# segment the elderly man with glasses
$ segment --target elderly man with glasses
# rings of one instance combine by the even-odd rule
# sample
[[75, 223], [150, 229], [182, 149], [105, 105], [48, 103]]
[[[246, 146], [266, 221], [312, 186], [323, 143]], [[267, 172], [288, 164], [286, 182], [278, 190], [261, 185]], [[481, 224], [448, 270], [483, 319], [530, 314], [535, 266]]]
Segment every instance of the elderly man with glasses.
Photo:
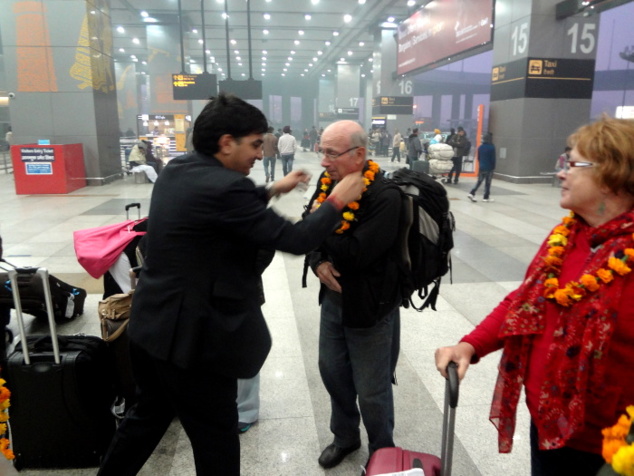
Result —
[[393, 447], [394, 411], [392, 385], [399, 348], [400, 327], [399, 314], [400, 295], [394, 251], [396, 244], [401, 202], [399, 191], [382, 180], [383, 175], [376, 163], [366, 159], [368, 137], [361, 126], [353, 121], [339, 121], [326, 128], [321, 138], [319, 153], [324, 171], [319, 179], [317, 187], [305, 214], [313, 213], [329, 196], [333, 186], [349, 174], [363, 172], [366, 185], [364, 192], [354, 201], [343, 205], [340, 223], [320, 247], [308, 256], [309, 264], [321, 283], [319, 298], [321, 309], [319, 346], [319, 367], [323, 382], [330, 396], [331, 404], [330, 428], [334, 436], [333, 442], [324, 449], [318, 461], [323, 468], [331, 468], [341, 463], [346, 456], [359, 448], [361, 440], [359, 425], [362, 417], [368, 436], [370, 454], [381, 447]]

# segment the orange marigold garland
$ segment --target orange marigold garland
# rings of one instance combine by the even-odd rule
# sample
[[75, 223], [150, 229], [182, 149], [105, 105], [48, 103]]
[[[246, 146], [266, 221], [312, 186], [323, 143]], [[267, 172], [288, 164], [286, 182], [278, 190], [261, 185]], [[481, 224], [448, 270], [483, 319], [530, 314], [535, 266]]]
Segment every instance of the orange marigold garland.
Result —
[[544, 297], [553, 300], [564, 307], [568, 307], [581, 300], [589, 293], [598, 291], [602, 284], [608, 284], [614, 279], [615, 275], [624, 276], [632, 271], [627, 264], [628, 261], [634, 261], [634, 248], [627, 248], [623, 250], [623, 258], [612, 256], [608, 259], [607, 268], [601, 268], [596, 271], [596, 276], [585, 274], [580, 278], [579, 282], [571, 281], [560, 288], [558, 279], [569, 239], [570, 228], [576, 221], [572, 212], [569, 216], [563, 218], [562, 224], [555, 227], [547, 242], [548, 246], [547, 255], [544, 260], [547, 265], [546, 278], [544, 282]]
[[610, 466], [614, 473], [602, 470], [598, 474], [617, 474], [627, 476], [634, 476], [634, 446], [632, 443], [631, 427], [634, 416], [634, 406], [630, 405], [626, 409], [628, 415], [621, 415], [617, 423], [613, 426], [602, 430], [603, 437], [602, 454], [603, 458]]
[[13, 451], [9, 448], [10, 442], [5, 436], [7, 432], [7, 422], [9, 418], [8, 411], [10, 404], [10, 399], [11, 393], [8, 388], [5, 387], [6, 381], [0, 378], [0, 447], [0, 451], [7, 459], [12, 460], [15, 458]]
[[[367, 168], [363, 174], [365, 186], [357, 200], [347, 204], [342, 211], [342, 219], [340, 227], [334, 232], [341, 234], [350, 228], [352, 222], [356, 220], [356, 215], [352, 212], [359, 210], [360, 206], [359, 201], [370, 185], [374, 182], [376, 173], [380, 170], [379, 165], [371, 160], [367, 160]], [[318, 206], [326, 200], [331, 190], [333, 180], [326, 171], [320, 180], [320, 184], [319, 188], [321, 191], [316, 199]]]

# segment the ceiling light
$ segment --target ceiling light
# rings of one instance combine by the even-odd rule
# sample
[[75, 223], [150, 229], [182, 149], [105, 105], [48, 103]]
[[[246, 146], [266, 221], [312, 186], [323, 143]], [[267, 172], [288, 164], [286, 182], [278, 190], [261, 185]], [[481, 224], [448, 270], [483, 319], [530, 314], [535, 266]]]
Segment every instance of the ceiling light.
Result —
[[373, 58], [369, 58], [368, 60], [369, 62], [373, 62]]
[[366, 0], [358, 0], [358, 2], [360, 5], [364, 5], [366, 2]]
[[243, 73], [240, 75], [244, 77], [247, 75], [244, 73]]
[[305, 20], [311, 20], [312, 18], [313, 17], [309, 14], [305, 14]]
[[139, 43], [140, 45], [140, 40], [137, 38], [133, 38], [132, 41], [133, 43], [138, 45]]
[[407, 5], [409, 7], [410, 7], [414, 6], [416, 2], [414, 1], [416, 0], [408, 0]]
[[217, 3], [221, 4], [224, 3], [224, 0], [216, 0], [217, 2]]
[[313, 67], [313, 63], [309, 63], [308, 67], [309, 65], [309, 67]]
[[325, 45], [328, 46], [332, 45], [331, 44], [331, 42], [329, 41], [325, 41]]
[[319, 0], [311, 0], [311, 2], [313, 5], [317, 5], [319, 2]]
[[204, 52], [207, 54], [210, 54], [211, 52], [212, 51], [208, 49]]
[[327, 72], [330, 73], [331, 73], [332, 70], [331, 69], [327, 69]]
[[263, 33], [264, 35], [268, 35], [269, 34], [269, 30], [265, 29], [264, 28]]
[[262, 60], [265, 61], [267, 60], [266, 56], [262, 56]]
[[365, 78], [367, 76], [365, 74], [361, 74], [361, 77]]
[[317, 55], [319, 55], [319, 56], [323, 54], [323, 51], [319, 50], [317, 51]]
[[222, 14], [222, 18], [224, 19], [228, 19], [229, 17], [226, 12], [223, 12]]
[[352, 18], [353, 17], [349, 14], [345, 14], [344, 17], [344, 22], [347, 23], [351, 22]]
[[325, 75], [323, 72], [321, 76], [324, 77], [325, 77]]
[[193, 30], [192, 28], [192, 32], [193, 34], [197, 34], [198, 32], [198, 30], [194, 28]]
[[286, 61], [285, 66], [289, 67], [290, 65], [291, 64], [287, 62]]
[[241, 61], [241, 57], [240, 56], [236, 56], [236, 60], [239, 61]]
[[389, 16], [387, 20], [389, 23], [393, 23], [395, 21], [395, 17], [391, 16], [390, 17]]
[[266, 50], [262, 50], [262, 54], [265, 55], [267, 55], [267, 51]]
[[239, 50], [234, 50], [234, 54], [239, 55], [240, 54]]
[[339, 36], [339, 32], [337, 31], [333, 31], [333, 36]]
[[293, 59], [293, 58], [289, 56], [287, 59], [289, 60], [287, 61], [292, 61]]
[[360, 41], [359, 44], [360, 47], [362, 47], [366, 44], [362, 41]]
[[300, 36], [304, 35], [304, 31], [303, 30], [299, 30], [298, 33]]
[[199, 44], [203, 44], [203, 40], [201, 39], [199, 39], [198, 42]]
[[286, 72], [289, 70], [287, 68], [283, 68], [283, 71]]
[[290, 54], [293, 55], [297, 52], [293, 50], [291, 50]]
[[142, 11], [141, 10], [140, 15], [145, 18], [149, 16], [148, 12], [146, 11]]
[[346, 61], [345, 58], [341, 57], [339, 61], [341, 62], [345, 62]]
[[304, 73], [299, 74], [303, 77], [305, 76]]
[[118, 52], [119, 51], [121, 53], [125, 53], [125, 49], [123, 48], [119, 48]]
[[125, 33], [125, 31], [124, 27], [120, 26], [117, 27], [117, 32], [121, 33]]
[[234, 39], [231, 39], [230, 42], [232, 45], [236, 45], [237, 43], [238, 42]]
[[266, 71], [266, 68], [262, 68], [261, 71], [264, 72]]
[[286, 76], [285, 73], [283, 73], [280, 75], [285, 77]]
[[297, 45], [301, 44], [300, 43], [300, 41], [298, 40], [294, 40], [294, 44]]
[[242, 63], [238, 63], [238, 66], [241, 66], [239, 67], [243, 66]]
[[265, 13], [263, 16], [263, 17], [265, 20], [269, 20], [271, 19], [271, 15], [269, 13]]
[[348, 53], [347, 51], [348, 56], [352, 56], [353, 54], [353, 52], [349, 50]]
[[316, 57], [311, 58], [313, 59], [313, 62], [317, 62], [318, 60], [318, 58]]

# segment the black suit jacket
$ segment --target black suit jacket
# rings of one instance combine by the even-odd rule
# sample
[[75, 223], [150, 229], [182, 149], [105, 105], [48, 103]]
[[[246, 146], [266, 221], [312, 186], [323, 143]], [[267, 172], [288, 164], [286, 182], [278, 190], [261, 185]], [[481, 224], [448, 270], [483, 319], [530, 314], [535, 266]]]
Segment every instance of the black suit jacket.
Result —
[[300, 222], [293, 224], [267, 207], [267, 192], [240, 173], [225, 168], [217, 159], [194, 152], [171, 160], [157, 180], [152, 194], [147, 237], [147, 256], [133, 301], [129, 330], [130, 339], [156, 358], [171, 362], [183, 368], [203, 364], [228, 375], [245, 378], [255, 375], [263, 363], [270, 348], [270, 337], [262, 316], [259, 303], [257, 255], [260, 248], [276, 249], [300, 255], [315, 248], [337, 225], [340, 214], [329, 204]]

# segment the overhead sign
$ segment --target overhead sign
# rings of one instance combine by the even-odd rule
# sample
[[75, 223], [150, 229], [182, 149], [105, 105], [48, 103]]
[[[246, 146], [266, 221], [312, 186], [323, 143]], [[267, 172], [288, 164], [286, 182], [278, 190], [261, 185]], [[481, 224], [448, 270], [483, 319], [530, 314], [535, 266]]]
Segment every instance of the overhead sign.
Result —
[[336, 108], [337, 119], [359, 119], [359, 107], [343, 107], [341, 108]]
[[217, 96], [217, 79], [215, 74], [204, 73], [202, 74], [172, 74], [173, 96], [174, 100], [191, 100], [208, 99], [213, 96]]
[[397, 39], [397, 74], [401, 75], [426, 66], [479, 46], [492, 42], [493, 28], [493, 0], [436, 0], [430, 2], [399, 25]]
[[413, 97], [409, 96], [381, 96], [373, 99], [372, 110], [372, 114], [413, 114]]
[[525, 58], [513, 62], [494, 66], [492, 70], [491, 87], [491, 100], [501, 100], [525, 97], [538, 98], [590, 99], [592, 96], [595, 60], [539, 58]]

